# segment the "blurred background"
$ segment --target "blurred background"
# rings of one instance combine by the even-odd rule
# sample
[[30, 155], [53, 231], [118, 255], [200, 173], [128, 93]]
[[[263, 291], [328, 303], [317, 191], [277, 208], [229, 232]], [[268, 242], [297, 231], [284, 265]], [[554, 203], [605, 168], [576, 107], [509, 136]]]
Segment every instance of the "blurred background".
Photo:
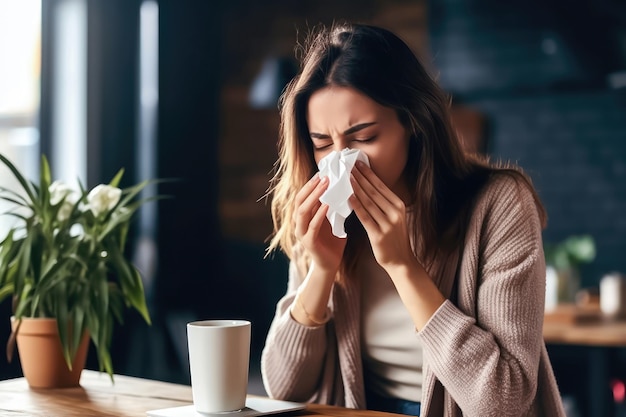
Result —
[[[543, 241], [556, 243], [572, 235], [591, 235], [597, 248], [595, 260], [580, 267], [581, 287], [596, 288], [602, 276], [612, 271], [626, 272], [626, 2], [622, 0], [516, 0], [505, 2], [494, 0], [298, 0], [0, 0], [0, 150], [35, 179], [41, 152], [50, 157], [54, 177], [69, 181], [79, 177], [88, 186], [109, 181], [121, 166], [126, 168], [125, 186], [151, 177], [178, 179], [146, 192], [174, 197], [142, 208], [128, 247], [143, 275], [154, 325], [149, 327], [130, 312], [114, 334], [113, 364], [117, 373], [188, 383], [185, 323], [198, 318], [247, 318], [253, 321], [251, 391], [263, 393], [258, 378], [258, 361], [275, 304], [286, 288], [287, 263], [280, 254], [264, 259], [267, 238], [272, 229], [268, 203], [264, 198], [275, 160], [279, 118], [276, 99], [297, 68], [293, 48], [314, 24], [345, 20], [384, 26], [403, 38], [452, 98], [454, 122], [468, 149], [520, 164], [531, 176], [548, 211], [549, 221]], [[573, 346], [549, 346], [560, 386], [581, 411], [586, 408], [586, 392], [579, 382], [591, 371], [585, 364], [589, 349]], [[611, 376], [624, 379], [624, 351], [620, 347], [611, 351]], [[0, 362], [0, 379], [21, 375], [18, 363]], [[5, 323], [0, 329], [2, 344], [8, 339], [10, 306], [6, 301], [0, 307]], [[0, 172], [0, 185], [11, 186], [6, 170]], [[0, 219], [0, 233], [3, 237], [9, 224]]]

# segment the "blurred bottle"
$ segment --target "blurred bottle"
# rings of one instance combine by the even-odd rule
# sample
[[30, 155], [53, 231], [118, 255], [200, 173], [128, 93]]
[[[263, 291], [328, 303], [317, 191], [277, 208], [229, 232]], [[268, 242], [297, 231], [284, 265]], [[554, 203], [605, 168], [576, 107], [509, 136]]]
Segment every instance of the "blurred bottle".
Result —
[[559, 303], [558, 294], [559, 280], [557, 272], [555, 268], [549, 265], [546, 268], [546, 283], [545, 306], [545, 311], [550, 312], [555, 311]]
[[600, 307], [603, 314], [610, 319], [620, 319], [626, 317], [626, 277], [617, 272], [613, 272], [604, 276], [600, 282]]

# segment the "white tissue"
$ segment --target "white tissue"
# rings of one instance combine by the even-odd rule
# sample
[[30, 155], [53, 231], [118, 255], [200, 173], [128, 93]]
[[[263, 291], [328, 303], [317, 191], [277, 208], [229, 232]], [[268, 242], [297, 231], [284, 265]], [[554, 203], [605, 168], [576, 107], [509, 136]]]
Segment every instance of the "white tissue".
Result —
[[340, 152], [334, 151], [319, 161], [318, 165], [320, 178], [326, 176], [329, 180], [329, 184], [327, 189], [320, 198], [321, 203], [328, 204], [329, 208], [326, 216], [331, 225], [333, 234], [338, 237], [343, 238], [347, 237], [344, 227], [345, 219], [352, 213], [352, 208], [347, 199], [354, 193], [350, 183], [350, 172], [358, 159], [369, 166], [369, 160], [366, 154], [359, 150], [346, 148]]

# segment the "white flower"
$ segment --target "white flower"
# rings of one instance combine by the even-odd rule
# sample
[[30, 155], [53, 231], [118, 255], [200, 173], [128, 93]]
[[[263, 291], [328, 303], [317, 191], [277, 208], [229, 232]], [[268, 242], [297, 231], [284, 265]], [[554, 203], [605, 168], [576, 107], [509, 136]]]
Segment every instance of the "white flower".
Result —
[[122, 192], [119, 188], [108, 185], [100, 184], [92, 189], [87, 196], [88, 203], [90, 209], [96, 217], [113, 209], [120, 199]]
[[73, 204], [67, 200], [65, 200], [63, 204], [59, 210], [57, 214], [57, 219], [62, 222], [69, 218], [69, 217], [72, 212], [74, 205], [75, 204]]
[[66, 220], [70, 215], [76, 203], [79, 199], [78, 193], [68, 185], [61, 181], [54, 181], [48, 188], [50, 195], [50, 202], [53, 206], [58, 204], [62, 201], [63, 203], [57, 214], [57, 218], [60, 222]]
[[[70, 195], [74, 194], [74, 190], [69, 186], [65, 183], [57, 180], [52, 183], [48, 188], [50, 195], [50, 202], [53, 206], [58, 204], [65, 198]], [[76, 198], [74, 202], [78, 199]]]

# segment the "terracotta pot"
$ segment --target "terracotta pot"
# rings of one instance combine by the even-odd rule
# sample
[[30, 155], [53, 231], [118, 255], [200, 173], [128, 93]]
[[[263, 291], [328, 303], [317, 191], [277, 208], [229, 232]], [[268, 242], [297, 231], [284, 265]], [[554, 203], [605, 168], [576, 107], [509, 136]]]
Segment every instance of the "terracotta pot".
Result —
[[[77, 351], [72, 366], [72, 370], [69, 369], [64, 359], [57, 327], [57, 320], [48, 318], [23, 318], [17, 336], [17, 345], [23, 374], [31, 388], [62, 388], [79, 386], [81, 372], [85, 365], [89, 343], [89, 335], [85, 332]], [[18, 322], [15, 318], [11, 317], [12, 331], [16, 329]]]

